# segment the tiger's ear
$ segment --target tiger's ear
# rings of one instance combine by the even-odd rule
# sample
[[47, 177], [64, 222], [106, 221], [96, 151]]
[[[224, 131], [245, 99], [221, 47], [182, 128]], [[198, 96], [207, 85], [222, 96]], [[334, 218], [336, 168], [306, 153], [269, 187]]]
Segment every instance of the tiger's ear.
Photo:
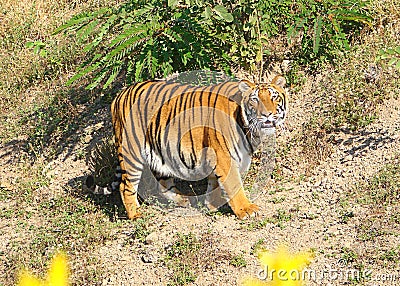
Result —
[[241, 80], [238, 85], [238, 88], [240, 92], [238, 92], [232, 96], [231, 95], [230, 100], [234, 101], [240, 105], [243, 99], [243, 93], [247, 92], [253, 88], [254, 86], [254, 84], [249, 81], [245, 80]]
[[251, 89], [254, 84], [253, 84], [250, 82], [246, 80], [241, 80], [239, 83], [239, 90], [242, 92], [246, 92], [250, 89]]
[[279, 76], [279, 74], [277, 77], [276, 75], [272, 81], [272, 84], [274, 84], [281, 87], [282, 88], [284, 88], [286, 84], [286, 81], [284, 77], [283, 76]]

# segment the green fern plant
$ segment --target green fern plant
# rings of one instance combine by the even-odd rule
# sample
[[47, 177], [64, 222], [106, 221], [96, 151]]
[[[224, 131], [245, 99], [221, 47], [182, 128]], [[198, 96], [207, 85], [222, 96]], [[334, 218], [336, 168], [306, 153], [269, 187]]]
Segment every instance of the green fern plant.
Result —
[[362, 25], [372, 25], [365, 0], [330, 0], [326, 1], [302, 0], [295, 2], [287, 0], [268, 0], [264, 1], [246, 0], [216, 2], [209, 0], [152, 0], [146, 1], [130, 0], [117, 7], [104, 8], [93, 12], [87, 12], [77, 15], [58, 28], [54, 33], [74, 34], [84, 47], [86, 58], [76, 73], [68, 82], [69, 84], [83, 77], [90, 77], [91, 81], [87, 88], [91, 89], [97, 86], [108, 87], [118, 79], [122, 79], [126, 84], [151, 78], [164, 77], [174, 72], [204, 69], [221, 71], [230, 74], [232, 68], [245, 70], [254, 75], [261, 75], [264, 63], [273, 60], [273, 38], [280, 38], [288, 32], [289, 41], [301, 35], [301, 45], [294, 48], [296, 59], [304, 60], [302, 64], [308, 64], [321, 58], [334, 58], [336, 49], [348, 49], [351, 37], [357, 33]]
[[234, 2], [227, 2], [226, 7], [227, 11], [232, 14], [234, 21], [223, 24], [219, 23], [212, 17], [208, 26], [215, 31], [215, 33], [223, 42], [225, 46], [229, 48], [229, 53], [231, 66], [236, 67], [249, 72], [255, 76], [262, 76], [264, 63], [269, 62], [274, 58], [273, 47], [274, 38], [281, 38], [286, 32], [286, 27], [291, 24], [292, 19], [291, 10], [293, 5], [293, 1], [285, 0], [281, 1], [277, 0], [257, 1], [259, 0], [239, 0]]
[[[87, 75], [92, 75], [93, 79], [88, 89], [101, 85], [105, 88], [109, 87], [119, 76], [125, 76], [127, 84], [145, 79], [165, 76], [175, 71], [202, 69], [217, 69], [229, 72], [229, 65], [227, 53], [219, 39], [213, 35], [211, 30], [207, 30], [202, 22], [204, 9], [192, 3], [188, 3], [180, 5], [180, 1], [172, 0], [167, 1], [153, 0], [149, 1], [129, 1], [116, 8], [106, 8], [93, 12], [79, 14], [57, 29], [55, 33], [63, 32], [68, 33], [75, 32], [77, 37], [85, 46], [84, 50], [87, 54], [87, 59], [81, 66], [76, 74], [66, 83], [69, 84]], [[218, 5], [213, 7], [212, 12], [223, 21], [232, 21], [232, 15], [222, 6]]]

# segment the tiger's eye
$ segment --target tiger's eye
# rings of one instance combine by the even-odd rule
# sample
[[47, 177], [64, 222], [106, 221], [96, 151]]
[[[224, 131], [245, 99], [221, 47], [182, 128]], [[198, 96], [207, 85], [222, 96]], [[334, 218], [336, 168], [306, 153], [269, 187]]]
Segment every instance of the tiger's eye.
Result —
[[260, 101], [259, 100], [257, 97], [252, 97], [251, 99], [250, 97], [250, 102], [256, 104]]

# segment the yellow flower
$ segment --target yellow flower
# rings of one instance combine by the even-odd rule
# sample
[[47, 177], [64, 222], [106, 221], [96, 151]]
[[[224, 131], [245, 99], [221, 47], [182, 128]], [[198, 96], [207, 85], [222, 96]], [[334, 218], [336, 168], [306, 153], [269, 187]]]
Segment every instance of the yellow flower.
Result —
[[68, 272], [69, 272], [68, 268], [66, 255], [61, 252], [53, 257], [50, 267], [48, 275], [46, 280], [44, 281], [39, 280], [26, 270], [24, 270], [20, 273], [18, 286], [65, 286], [69, 285], [68, 280]]
[[296, 286], [303, 285], [304, 279], [301, 271], [311, 262], [312, 254], [308, 252], [302, 252], [295, 254], [289, 254], [287, 247], [280, 245], [276, 253], [272, 253], [265, 250], [259, 251], [258, 257], [263, 270], [258, 273], [260, 279], [250, 278], [245, 279], [242, 283], [243, 286], [262, 286], [266, 285], [275, 286]]

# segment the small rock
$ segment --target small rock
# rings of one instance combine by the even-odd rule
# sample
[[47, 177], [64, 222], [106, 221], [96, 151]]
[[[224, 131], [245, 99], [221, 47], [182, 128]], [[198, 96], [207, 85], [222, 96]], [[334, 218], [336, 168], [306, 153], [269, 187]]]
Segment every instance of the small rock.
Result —
[[153, 263], [154, 261], [154, 260], [153, 256], [149, 253], [146, 253], [141, 256], [141, 260], [145, 263]]
[[155, 241], [158, 240], [158, 234], [157, 234], [154, 232], [150, 233], [145, 239], [145, 244], [150, 245], [150, 244], [154, 244]]
[[349, 154], [350, 155], [346, 155], [344, 158], [344, 161], [352, 161], [353, 160], [353, 156]]
[[86, 135], [83, 140], [85, 144], [86, 143], [87, 144], [88, 143], [92, 140], [92, 136], [90, 135]]

